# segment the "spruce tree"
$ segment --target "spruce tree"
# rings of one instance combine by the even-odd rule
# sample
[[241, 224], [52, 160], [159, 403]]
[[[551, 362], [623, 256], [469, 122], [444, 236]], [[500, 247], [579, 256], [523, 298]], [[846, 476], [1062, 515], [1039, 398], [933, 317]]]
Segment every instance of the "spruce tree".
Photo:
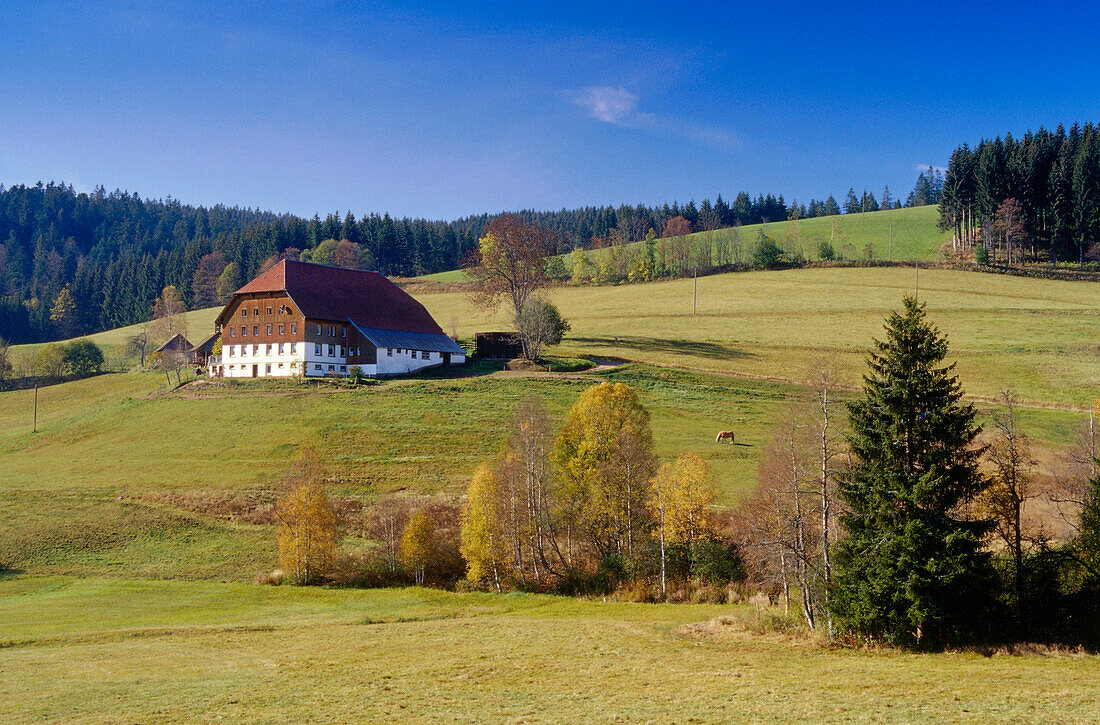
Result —
[[968, 639], [981, 621], [991, 584], [988, 556], [982, 552], [981, 539], [989, 523], [967, 518], [960, 510], [987, 485], [977, 468], [981, 450], [974, 442], [980, 431], [972, 405], [961, 403], [962, 391], [952, 365], [943, 365], [948, 346], [915, 298], [905, 297], [903, 313], [893, 312], [886, 321], [886, 341], [874, 341], [861, 398], [850, 404], [852, 466], [841, 483], [840, 493], [851, 511], [841, 519], [849, 535], [837, 547], [835, 589], [831, 602], [842, 628], [854, 635], [904, 646], [939, 647]]

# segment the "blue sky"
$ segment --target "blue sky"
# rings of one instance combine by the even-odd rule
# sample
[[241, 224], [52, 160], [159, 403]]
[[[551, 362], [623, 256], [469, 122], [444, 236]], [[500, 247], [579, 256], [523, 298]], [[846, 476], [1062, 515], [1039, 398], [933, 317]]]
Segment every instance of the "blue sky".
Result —
[[181, 4], [4, 2], [0, 17], [0, 184], [64, 180], [85, 191], [98, 184], [200, 204], [227, 203], [310, 215], [345, 210], [438, 218], [509, 209], [668, 201], [770, 191], [803, 201], [856, 187], [907, 194], [922, 164], [944, 165], [957, 143], [1062, 122], [1100, 120], [1100, 17], [1094, 9], [1051, 3], [1014, 6], [958, 3], [813, 5], [808, 3], [527, 3], [324, 3], [296, 2]]

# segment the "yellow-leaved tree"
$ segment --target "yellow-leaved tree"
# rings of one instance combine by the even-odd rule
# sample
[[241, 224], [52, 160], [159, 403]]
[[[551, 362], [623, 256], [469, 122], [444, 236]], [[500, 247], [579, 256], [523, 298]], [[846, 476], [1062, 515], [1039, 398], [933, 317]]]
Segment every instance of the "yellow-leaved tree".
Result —
[[696, 541], [712, 533], [710, 509], [717, 497], [717, 489], [710, 475], [709, 465], [696, 454], [690, 453], [678, 458], [675, 463], [663, 464], [655, 477], [649, 504], [657, 520], [660, 547], [662, 596], [667, 596], [667, 545], [672, 544], [686, 544], [691, 548]]
[[600, 383], [585, 390], [571, 408], [557, 439], [555, 456], [562, 473], [558, 512], [564, 521], [571, 561], [574, 532], [586, 534], [599, 556], [618, 555], [633, 563], [636, 544], [640, 544], [650, 529], [652, 521], [646, 505], [656, 460], [652, 452], [653, 443], [648, 414], [634, 389], [622, 383]]
[[324, 491], [325, 469], [313, 448], [305, 447], [290, 468], [286, 490], [277, 503], [275, 511], [279, 524], [277, 534], [280, 564], [299, 585], [315, 583], [331, 572], [335, 565], [339, 542], [336, 514]]
[[411, 514], [406, 523], [402, 538], [401, 549], [402, 563], [413, 572], [415, 584], [421, 585], [425, 583], [427, 567], [431, 561], [434, 553], [434, 525], [426, 510], [420, 509]]
[[504, 537], [500, 518], [500, 481], [490, 465], [482, 464], [475, 472], [468, 487], [466, 500], [461, 516], [461, 554], [466, 562], [468, 579], [473, 582], [492, 581], [499, 593], [501, 589], [500, 572], [503, 554], [502, 546]]

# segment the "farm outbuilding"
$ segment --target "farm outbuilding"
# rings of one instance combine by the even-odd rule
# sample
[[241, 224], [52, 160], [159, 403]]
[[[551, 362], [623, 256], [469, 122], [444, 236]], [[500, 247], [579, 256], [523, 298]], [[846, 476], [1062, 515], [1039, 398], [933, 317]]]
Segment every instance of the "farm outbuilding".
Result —
[[474, 356], [480, 359], [497, 360], [510, 360], [522, 356], [523, 352], [522, 343], [515, 332], [481, 332], [475, 334], [475, 349]]
[[193, 347], [189, 340], [181, 333], [176, 333], [154, 350], [154, 356], [163, 356], [169, 354], [173, 354], [182, 355], [186, 362], [194, 362]]

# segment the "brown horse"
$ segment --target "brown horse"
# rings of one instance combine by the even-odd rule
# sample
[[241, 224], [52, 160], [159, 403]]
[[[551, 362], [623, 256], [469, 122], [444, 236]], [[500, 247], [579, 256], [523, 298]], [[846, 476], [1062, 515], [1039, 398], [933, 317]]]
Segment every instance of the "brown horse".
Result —
[[716, 437], [716, 443], [720, 443], [724, 440], [728, 440], [731, 445], [735, 444], [735, 436], [733, 431], [720, 431]]

